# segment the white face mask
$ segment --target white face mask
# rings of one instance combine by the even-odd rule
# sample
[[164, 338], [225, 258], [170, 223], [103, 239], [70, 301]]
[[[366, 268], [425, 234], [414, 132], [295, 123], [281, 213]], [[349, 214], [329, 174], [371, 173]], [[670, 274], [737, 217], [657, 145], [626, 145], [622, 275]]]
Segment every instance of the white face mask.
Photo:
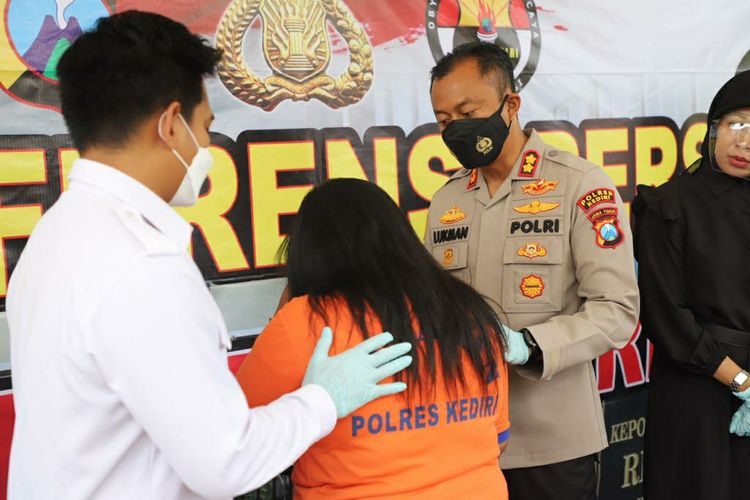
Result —
[[[180, 113], [178, 116], [185, 126], [197, 148], [197, 152], [189, 165], [175, 149], [171, 149], [172, 153], [176, 156], [186, 169], [186, 173], [181, 183], [173, 197], [168, 204], [174, 206], [192, 206], [197, 202], [200, 190], [204, 183], [213, 164], [213, 158], [209, 149], [201, 147], [198, 142], [183, 116]], [[162, 114], [159, 123], [159, 136], [164, 140], [161, 127], [166, 114]]]

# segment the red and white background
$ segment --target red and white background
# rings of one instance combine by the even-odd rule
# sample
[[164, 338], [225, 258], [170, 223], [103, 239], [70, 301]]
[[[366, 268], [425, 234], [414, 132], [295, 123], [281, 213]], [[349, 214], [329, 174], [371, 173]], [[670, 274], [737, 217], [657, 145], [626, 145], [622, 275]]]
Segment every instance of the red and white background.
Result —
[[[522, 99], [521, 122], [542, 132], [546, 141], [604, 166], [627, 202], [633, 198], [636, 184], [661, 184], [696, 159], [705, 130], [705, 113], [717, 88], [739, 70], [750, 68], [749, 4], [727, 0], [711, 1], [515, 0], [0, 0], [0, 196], [0, 366], [3, 391], [0, 396], [0, 491], [4, 491], [13, 420], [12, 387], [4, 306], [8, 279], [34, 225], [66, 187], [66, 175], [77, 156], [59, 113], [56, 63], [71, 43], [101, 17], [133, 8], [157, 12], [178, 20], [226, 51], [217, 75], [206, 83], [216, 117], [212, 137], [215, 166], [205, 193], [195, 207], [179, 210], [195, 227], [191, 250], [212, 290], [244, 290], [239, 303], [268, 302], [268, 287], [282, 273], [274, 255], [305, 193], [317, 182], [332, 177], [357, 177], [377, 183], [400, 204], [418, 233], [423, 234], [429, 199], [458, 165], [438, 135], [429, 99], [429, 70], [438, 58], [459, 44], [477, 40], [500, 45], [510, 53]], [[611, 446], [603, 455], [602, 499], [641, 498], [644, 392], [649, 376], [650, 346], [638, 330], [625, 349], [605, 355], [596, 362]], [[223, 310], [234, 317], [245, 315], [253, 333], [268, 319], [266, 314], [229, 300]], [[235, 369], [244, 350], [229, 357]]]

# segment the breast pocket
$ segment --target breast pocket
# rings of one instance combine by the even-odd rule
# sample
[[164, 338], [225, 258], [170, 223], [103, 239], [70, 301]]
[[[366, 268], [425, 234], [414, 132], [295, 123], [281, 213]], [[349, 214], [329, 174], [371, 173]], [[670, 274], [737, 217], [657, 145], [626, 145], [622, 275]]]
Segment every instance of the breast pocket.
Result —
[[509, 313], [528, 313], [559, 312], [562, 306], [562, 277], [563, 237], [535, 237], [531, 236], [527, 238], [511, 238], [507, 240], [503, 257], [503, 301], [502, 308]]
[[469, 281], [468, 268], [468, 241], [443, 244], [433, 247], [433, 255], [436, 261], [440, 264], [442, 268], [467, 282]]

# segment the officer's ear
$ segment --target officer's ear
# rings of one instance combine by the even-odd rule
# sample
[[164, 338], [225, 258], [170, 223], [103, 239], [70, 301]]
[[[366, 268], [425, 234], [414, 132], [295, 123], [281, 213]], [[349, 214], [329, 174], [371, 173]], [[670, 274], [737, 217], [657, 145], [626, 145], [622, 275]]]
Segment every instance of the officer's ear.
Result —
[[521, 99], [520, 94], [516, 93], [509, 93], [505, 106], [507, 110], [509, 121], [510, 124], [515, 120], [520, 110], [521, 106]]

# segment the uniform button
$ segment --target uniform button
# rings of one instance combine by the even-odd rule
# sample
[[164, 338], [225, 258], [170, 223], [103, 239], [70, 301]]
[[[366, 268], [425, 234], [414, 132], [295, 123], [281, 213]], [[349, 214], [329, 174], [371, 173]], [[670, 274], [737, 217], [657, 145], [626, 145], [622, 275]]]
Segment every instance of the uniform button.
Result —
[[557, 150], [553, 150], [551, 151], [550, 151], [548, 155], [551, 157], [557, 156], [558, 152]]

